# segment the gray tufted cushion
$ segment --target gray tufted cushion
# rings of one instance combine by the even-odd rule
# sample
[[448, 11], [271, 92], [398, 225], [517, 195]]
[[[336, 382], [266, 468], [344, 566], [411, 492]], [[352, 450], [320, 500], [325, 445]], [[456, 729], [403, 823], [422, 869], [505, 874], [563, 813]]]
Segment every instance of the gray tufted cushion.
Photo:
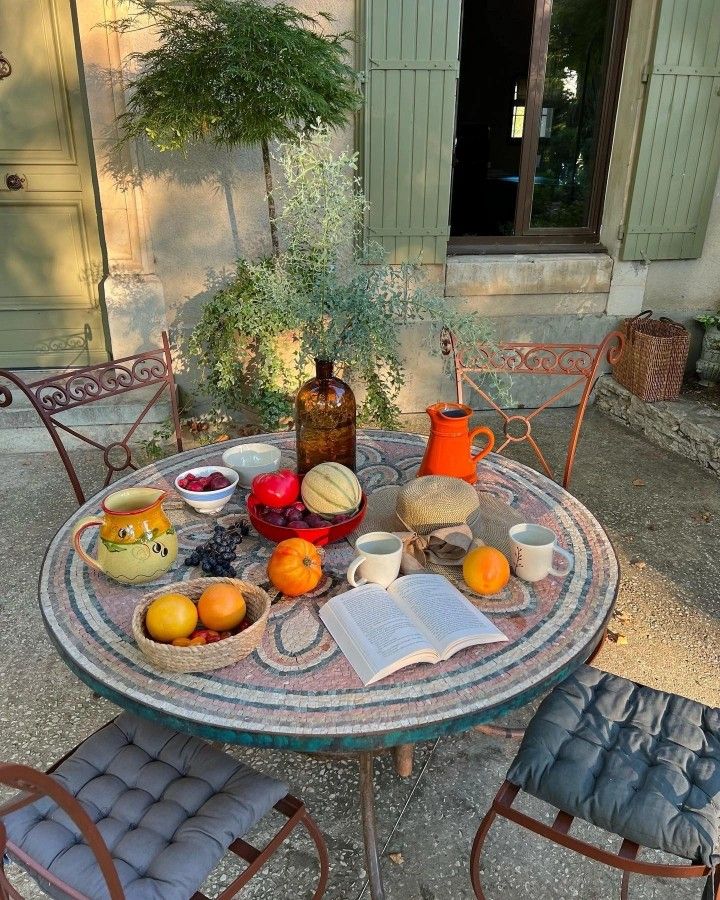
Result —
[[[127, 900], [188, 900], [235, 839], [248, 831], [287, 793], [287, 785], [255, 771], [202, 741], [127, 714], [123, 714], [86, 740], [56, 771], [54, 777], [82, 803], [100, 832], [114, 860]], [[10, 840], [56, 876], [94, 900], [104, 900], [108, 895], [94, 856], [69, 818], [50, 800], [45, 798], [4, 818]], [[66, 893], [43, 884], [50, 896], [63, 899]]]
[[710, 867], [720, 862], [720, 710], [672, 694], [664, 693], [584, 665], [545, 699], [527, 729], [519, 751], [506, 778], [524, 790], [558, 808], [641, 845], [662, 850]]

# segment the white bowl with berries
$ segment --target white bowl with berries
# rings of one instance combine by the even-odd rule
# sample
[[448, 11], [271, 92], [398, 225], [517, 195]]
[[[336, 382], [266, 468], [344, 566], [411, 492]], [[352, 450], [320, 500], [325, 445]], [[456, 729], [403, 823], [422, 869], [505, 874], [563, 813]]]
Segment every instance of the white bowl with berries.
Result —
[[190, 469], [183, 472], [175, 478], [175, 489], [185, 502], [199, 513], [210, 515], [218, 513], [229, 501], [237, 488], [239, 477], [238, 473], [231, 468], [220, 466], [203, 466]]

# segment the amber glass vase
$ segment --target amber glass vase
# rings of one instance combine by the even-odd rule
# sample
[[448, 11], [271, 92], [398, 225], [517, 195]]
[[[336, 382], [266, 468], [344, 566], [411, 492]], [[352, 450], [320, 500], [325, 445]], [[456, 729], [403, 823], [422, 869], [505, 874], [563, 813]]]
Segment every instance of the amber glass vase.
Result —
[[321, 462], [334, 461], [342, 464], [354, 471], [356, 466], [356, 401], [351, 388], [342, 380], [333, 376], [333, 361], [315, 359], [316, 375], [299, 389], [296, 401], [297, 471], [302, 475]]

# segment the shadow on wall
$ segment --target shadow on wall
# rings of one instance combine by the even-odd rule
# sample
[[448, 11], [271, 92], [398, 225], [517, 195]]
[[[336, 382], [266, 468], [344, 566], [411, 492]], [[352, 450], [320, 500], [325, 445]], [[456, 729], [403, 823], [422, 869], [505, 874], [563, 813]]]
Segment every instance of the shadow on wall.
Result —
[[[250, 235], [241, 240], [242, 222], [247, 223], [247, 212], [237, 209], [233, 191], [247, 190], [249, 180], [261, 179], [259, 152], [257, 166], [248, 163], [247, 150], [231, 150], [208, 143], [198, 144], [183, 151], [159, 151], [148, 142], [133, 142], [132, 149], [117, 146], [118, 128], [112, 121], [100, 142], [103, 174], [111, 179], [118, 191], [123, 192], [132, 187], [143, 188], [150, 182], [186, 188], [202, 187], [206, 192], [204, 199], [213, 212], [224, 210], [235, 256], [254, 257], [267, 251], [267, 236], [263, 233]], [[90, 89], [122, 86], [119, 73], [92, 64], [85, 70]], [[257, 197], [252, 199], [253, 213], [257, 203], [265, 204], [262, 190]], [[149, 211], [155, 217], [159, 211], [155, 208]]]

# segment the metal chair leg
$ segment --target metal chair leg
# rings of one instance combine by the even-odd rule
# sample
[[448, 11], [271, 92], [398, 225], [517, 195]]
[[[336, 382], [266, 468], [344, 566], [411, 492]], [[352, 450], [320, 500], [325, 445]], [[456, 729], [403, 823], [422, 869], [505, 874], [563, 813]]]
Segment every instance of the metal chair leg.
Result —
[[622, 875], [620, 895], [621, 900], [628, 900], [628, 893], [630, 872], [624, 871]]
[[720, 900], [720, 867], [716, 867], [713, 871], [707, 878], [704, 891], [703, 890], [702, 900]]
[[483, 819], [477, 832], [472, 847], [470, 862], [470, 873], [473, 890], [474, 890], [477, 900], [485, 900], [485, 896], [482, 888], [480, 877], [480, 862], [483, 846], [493, 822], [496, 817], [496, 812], [492, 806]]
[[486, 735], [521, 741], [525, 733], [525, 729], [519, 728], [514, 728], [491, 724], [475, 725], [473, 730]]
[[320, 874], [317, 887], [313, 895], [312, 900], [321, 900], [326, 891], [329, 874], [329, 856], [326, 843], [322, 834], [312, 818], [308, 814], [302, 817], [302, 823], [316, 847], [320, 866]]

